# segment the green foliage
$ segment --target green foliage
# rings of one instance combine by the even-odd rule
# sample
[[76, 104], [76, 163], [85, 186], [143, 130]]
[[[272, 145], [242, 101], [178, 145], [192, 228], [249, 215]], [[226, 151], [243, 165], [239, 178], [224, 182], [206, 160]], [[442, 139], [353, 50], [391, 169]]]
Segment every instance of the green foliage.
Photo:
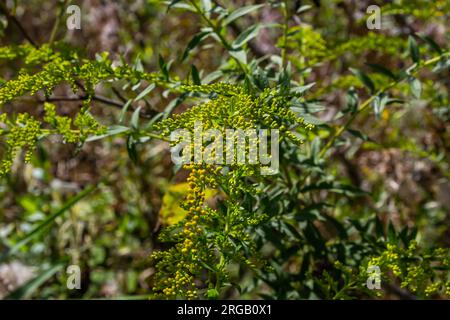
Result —
[[42, 132], [41, 130], [40, 123], [26, 114], [19, 114], [14, 122], [10, 121], [3, 114], [0, 121], [8, 126], [0, 132], [3, 134], [7, 134], [8, 136], [5, 154], [1, 164], [0, 175], [4, 175], [8, 172], [17, 153], [20, 148], [26, 148], [25, 161], [29, 161], [31, 157], [33, 149], [38, 139]]
[[[57, 221], [69, 207], [89, 222], [99, 211], [98, 224], [108, 226], [105, 216], [114, 221], [115, 235], [102, 234], [98, 246], [83, 247], [89, 258], [85, 265], [100, 269], [116, 251], [138, 250], [143, 237], [149, 240], [152, 254], [143, 264], [154, 269], [146, 294], [162, 299], [246, 298], [295, 299], [315, 298], [346, 299], [390, 296], [389, 288], [398, 286], [410, 296], [422, 298], [449, 297], [449, 249], [440, 247], [445, 243], [427, 235], [428, 215], [433, 215], [438, 237], [447, 231], [440, 227], [445, 220], [433, 201], [424, 200], [417, 205], [424, 213], [406, 224], [401, 220], [408, 212], [399, 196], [390, 198], [378, 176], [366, 167], [355, 173], [353, 157], [381, 149], [399, 148], [431, 161], [448, 179], [448, 155], [445, 132], [440, 137], [442, 144], [423, 151], [420, 143], [390, 125], [423, 103], [433, 111], [426, 116], [434, 127], [445, 128], [449, 99], [445, 76], [450, 64], [449, 48], [439, 46], [429, 35], [392, 35], [368, 31], [341, 36], [330, 20], [318, 27], [319, 15], [340, 12], [333, 0], [319, 8], [306, 7], [296, 8], [289, 0], [232, 9], [212, 1], [169, 1], [167, 14], [177, 16], [181, 10], [195, 21], [196, 30], [172, 60], [160, 54], [152, 65], [159, 72], [146, 72], [139, 51], [133, 58], [102, 53], [91, 60], [84, 51], [60, 42], [50, 42], [41, 46], [29, 44], [9, 45], [0, 48], [0, 59], [20, 65], [15, 75], [3, 82], [0, 88], [2, 156], [0, 175], [5, 181], [10, 178], [14, 162], [23, 149], [25, 162], [41, 162], [45, 137], [56, 136], [80, 150], [86, 144], [101, 142], [110, 147], [113, 136], [121, 141], [117, 164], [106, 175], [120, 187], [107, 185], [84, 217], [75, 206], [82, 197], [50, 216], [30, 232], [10, 243], [41, 241], [47, 245], [55, 234], [41, 234], [41, 230]], [[235, 155], [232, 162], [211, 164], [206, 158], [200, 163], [162, 169], [161, 141], [171, 142], [170, 135], [180, 129], [193, 133], [198, 122], [225, 138], [227, 129], [255, 130], [266, 129], [279, 130], [280, 172], [264, 176], [259, 165], [238, 163]], [[383, 18], [394, 14], [409, 14], [420, 19], [444, 19], [447, 1], [396, 1], [382, 7]], [[276, 53], [259, 54], [254, 42], [262, 31], [275, 34]], [[385, 287], [379, 291], [366, 288], [367, 268], [372, 265], [379, 267]], [[62, 87], [70, 88], [77, 111], [68, 115], [55, 93]], [[280, 23], [253, 23], [251, 19], [264, 9], [271, 10], [281, 16]], [[55, 265], [29, 283], [33, 292], [56, 272]], [[36, 111], [26, 113], [15, 107], [26, 98], [38, 98]], [[171, 194], [148, 195], [153, 187], [170, 191], [172, 183], [181, 187], [174, 200]], [[23, 208], [45, 207], [44, 200], [24, 197], [20, 199]], [[158, 195], [164, 227], [159, 234], [151, 234], [158, 224]], [[210, 144], [193, 140], [190, 146], [204, 151]], [[128, 286], [135, 292], [136, 274], [130, 270]], [[200, 64], [204, 56], [214, 56], [210, 65]], [[293, 16], [298, 14], [307, 21], [293, 24]], [[147, 226], [143, 220], [146, 214], [153, 216]], [[97, 284], [109, 276], [97, 274]], [[254, 137], [249, 144], [259, 144], [261, 137]], [[115, 180], [123, 171], [128, 179]], [[165, 170], [171, 172], [162, 178], [158, 173]], [[90, 236], [95, 239], [99, 232], [96, 228]], [[166, 219], [172, 209], [176, 217]], [[361, 182], [361, 174], [366, 175], [367, 183]], [[384, 133], [373, 138], [374, 130]], [[333, 76], [323, 76], [335, 69]], [[29, 297], [26, 285], [22, 291]], [[97, 293], [86, 292], [87, 298]]]
[[418, 296], [427, 298], [432, 295], [441, 294], [449, 295], [450, 283], [447, 276], [450, 268], [450, 256], [448, 250], [440, 249], [429, 250], [428, 252], [419, 252], [416, 242], [411, 242], [407, 248], [403, 248], [389, 243], [386, 250], [382, 252], [380, 256], [370, 259], [368, 265], [376, 265], [380, 267], [384, 274], [391, 274], [401, 279], [401, 287], [406, 288]]
[[388, 15], [402, 14], [403, 15], [410, 14], [416, 17], [423, 19], [431, 19], [434, 17], [442, 17], [446, 15], [450, 9], [450, 4], [445, 0], [439, 0], [434, 2], [432, 6], [429, 5], [429, 2], [422, 0], [415, 0], [411, 1], [401, 1], [397, 3], [391, 3], [386, 5], [382, 7], [383, 14]]
[[70, 143], [82, 143], [91, 135], [100, 135], [105, 132], [105, 128], [100, 125], [87, 111], [82, 111], [77, 115], [73, 121], [70, 117], [56, 116], [56, 108], [53, 104], [45, 103], [44, 106], [45, 114], [44, 121], [52, 126], [54, 130], [41, 128], [43, 124], [26, 113], [19, 114], [14, 122], [6, 118], [6, 114], [2, 114], [1, 122], [6, 125], [5, 129], [1, 129], [0, 133], [7, 135], [6, 144], [6, 151], [1, 164], [0, 176], [4, 175], [9, 171], [15, 157], [20, 149], [26, 149], [25, 161], [29, 162], [36, 144], [41, 136], [52, 134], [57, 134], [62, 136], [65, 142]]
[[[211, 290], [219, 291], [230, 278], [225, 266], [233, 262], [241, 262], [253, 269], [257, 268], [251, 260], [259, 255], [255, 250], [256, 246], [247, 232], [266, 219], [266, 214], [256, 214], [242, 207], [241, 200], [246, 193], [257, 194], [262, 191], [248, 184], [248, 178], [253, 177], [258, 180], [262, 178], [257, 165], [239, 165], [235, 160], [225, 170], [225, 166], [199, 165], [194, 166], [188, 179], [189, 189], [184, 207], [188, 212], [187, 217], [169, 234], [164, 232], [164, 239], [180, 243], [166, 252], [156, 252], [153, 257], [157, 260], [157, 281], [155, 285], [155, 292], [164, 294], [165, 297], [174, 298], [178, 297], [197, 298], [199, 294], [193, 281], [203, 273], [205, 267], [208, 274], [208, 295], [211, 295]], [[161, 130], [166, 137], [173, 131], [183, 128], [193, 132], [196, 121], [201, 121], [204, 131], [213, 128], [225, 135], [224, 128], [245, 130], [260, 128], [280, 129], [280, 139], [290, 139], [298, 146], [302, 141], [289, 130], [301, 126], [303, 130], [308, 130], [313, 126], [304, 124], [304, 120], [287, 107], [293, 98], [287, 95], [286, 89], [266, 89], [256, 96], [239, 88], [224, 84], [215, 85], [184, 87], [193, 91], [215, 93], [219, 96], [203, 104], [198, 105], [181, 114], [176, 115], [157, 124], [154, 129]], [[217, 211], [205, 206], [205, 189], [219, 187], [229, 197], [223, 204], [224, 209]], [[251, 144], [258, 144], [258, 141], [250, 141]], [[229, 154], [227, 148], [224, 153]], [[191, 169], [189, 165], [184, 169]], [[220, 218], [225, 215], [225, 219]]]

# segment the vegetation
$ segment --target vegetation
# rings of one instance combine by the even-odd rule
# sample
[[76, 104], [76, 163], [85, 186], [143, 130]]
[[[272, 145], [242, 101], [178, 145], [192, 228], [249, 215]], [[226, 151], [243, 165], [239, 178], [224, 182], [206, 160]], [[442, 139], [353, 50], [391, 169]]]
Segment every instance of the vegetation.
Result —
[[[368, 1], [325, 0], [321, 1], [224, 1], [199, 0], [95, 2], [18, 0], [0, 3], [1, 64], [0, 95], [0, 296], [14, 298], [87, 298], [98, 297], [168, 299], [262, 298], [267, 299], [398, 299], [447, 299], [450, 295], [450, 265], [449, 86], [450, 61], [448, 24], [449, 0], [372, 1], [380, 7], [382, 27], [371, 31], [366, 26]], [[169, 146], [176, 145], [170, 135], [181, 128], [193, 133], [197, 122], [224, 135], [226, 129], [278, 129], [279, 171], [266, 175], [256, 163], [215, 163], [207, 161], [182, 165], [172, 164]], [[6, 286], [1, 270], [18, 262], [33, 271], [15, 285]], [[68, 4], [81, 5], [82, 30], [68, 30], [65, 24]], [[69, 265], [81, 267], [81, 288], [73, 291], [67, 287]], [[379, 269], [381, 289], [368, 288], [374, 266]], [[191, 141], [205, 151], [210, 141]], [[260, 144], [261, 135], [248, 143]], [[53, 16], [39, 15], [46, 8]]]

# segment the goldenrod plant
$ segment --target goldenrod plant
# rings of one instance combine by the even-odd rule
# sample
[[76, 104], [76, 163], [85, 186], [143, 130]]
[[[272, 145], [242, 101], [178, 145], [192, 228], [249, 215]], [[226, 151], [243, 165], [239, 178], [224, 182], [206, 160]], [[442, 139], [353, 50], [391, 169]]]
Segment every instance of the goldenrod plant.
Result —
[[[448, 212], [449, 128], [449, 102], [448, 79], [450, 61], [448, 24], [450, 1], [378, 1], [382, 21], [380, 30], [366, 29], [368, 1], [277, 1], [147, 0], [128, 8], [125, 1], [109, 4], [114, 12], [132, 10], [135, 20], [128, 13], [116, 35], [125, 48], [94, 51], [76, 41], [77, 36], [91, 20], [82, 20], [81, 31], [67, 31], [63, 21], [66, 7], [78, 1], [48, 1], [56, 13], [50, 38], [30, 32], [22, 12], [36, 12], [39, 1], [13, 1], [0, 4], [2, 37], [0, 99], [1, 175], [0, 243], [2, 264], [17, 259], [49, 265], [80, 264], [87, 287], [75, 294], [65, 287], [66, 275], [46, 272], [41, 286], [26, 294], [37, 298], [81, 296], [85, 298], [102, 296], [101, 281], [129, 280], [114, 294], [159, 299], [265, 298], [270, 299], [449, 298], [450, 288], [450, 265]], [[436, 184], [422, 189], [394, 180], [409, 175], [396, 167], [405, 159], [433, 165]], [[80, 167], [95, 166], [92, 180], [83, 180], [87, 173], [74, 174], [74, 184], [64, 185], [57, 152], [72, 147], [70, 164], [80, 162]], [[413, 132], [421, 124], [434, 129], [430, 134]], [[20, 179], [20, 168], [31, 168], [32, 175]], [[164, 21], [173, 26], [172, 34], [164, 34]], [[28, 191], [16, 191], [20, 180], [28, 185]], [[15, 223], [5, 215], [16, 206]], [[110, 16], [108, 29], [121, 19]], [[54, 179], [60, 187], [45, 189]], [[80, 154], [89, 159], [81, 164]], [[413, 164], [412, 175], [420, 170]], [[105, 156], [111, 165], [98, 159]], [[155, 45], [152, 35], [162, 42]], [[50, 244], [61, 237], [59, 245]]]

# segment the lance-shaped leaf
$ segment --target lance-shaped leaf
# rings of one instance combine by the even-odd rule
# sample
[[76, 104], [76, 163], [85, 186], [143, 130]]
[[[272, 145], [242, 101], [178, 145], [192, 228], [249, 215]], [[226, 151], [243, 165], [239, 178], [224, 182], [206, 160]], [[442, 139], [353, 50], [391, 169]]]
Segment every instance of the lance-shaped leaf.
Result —
[[411, 92], [416, 99], [420, 99], [422, 91], [422, 86], [420, 80], [417, 79], [417, 78], [410, 76], [409, 78], [408, 76], [408, 81], [410, 88]]
[[225, 26], [229, 24], [235, 20], [256, 10], [266, 5], [264, 4], [260, 4], [256, 5], [251, 5], [242, 7], [234, 11], [222, 21], [223, 26]]
[[45, 270], [36, 277], [27, 282], [9, 294], [5, 299], [12, 300], [27, 299], [31, 297], [36, 290], [63, 268], [63, 264], [59, 264], [51, 267]]
[[411, 36], [409, 36], [408, 41], [408, 45], [409, 53], [412, 59], [415, 63], [419, 63], [420, 61], [420, 54], [418, 46], [416, 40]]
[[209, 31], [203, 31], [205, 32], [201, 32], [195, 35], [188, 44], [182, 56], [182, 61], [183, 61], [187, 58], [189, 54], [201, 41], [207, 37], [210, 33]]
[[361, 71], [353, 68], [350, 68], [350, 70], [365, 86], [369, 89], [371, 93], [374, 93], [375, 91], [375, 86], [373, 82], [370, 77]]
[[384, 75], [394, 80], [397, 80], [398, 78], [394, 73], [385, 67], [383, 66], [378, 64], [368, 63], [367, 65], [371, 68], [376, 72]]
[[90, 186], [85, 189], [81, 192], [67, 201], [63, 206], [48, 217], [44, 221], [31, 231], [8, 250], [0, 256], [0, 261], [4, 260], [4, 259], [18, 251], [20, 248], [28, 243], [35, 237], [52, 224], [57, 218], [63, 214], [82, 199], [96, 190], [96, 186]]

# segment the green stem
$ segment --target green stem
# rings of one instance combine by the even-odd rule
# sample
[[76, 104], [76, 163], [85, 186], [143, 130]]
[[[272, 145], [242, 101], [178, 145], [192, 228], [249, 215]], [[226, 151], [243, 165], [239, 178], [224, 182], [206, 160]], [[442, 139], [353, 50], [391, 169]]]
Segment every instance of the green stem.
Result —
[[332, 297], [332, 300], [336, 300], [340, 299], [343, 294], [344, 294], [346, 290], [353, 288], [353, 287], [355, 284], [355, 282], [351, 281], [353, 282], [351, 282], [347, 284]]
[[66, 8], [69, 1], [70, 0], [65, 0], [64, 3], [61, 4], [60, 11], [57, 17], [53, 26], [49, 40], [50, 47], [52, 45], [56, 36], [57, 31], [59, 26], [61, 22], [62, 17], [64, 13], [64, 8]]
[[[215, 24], [208, 18], [195, 1], [196, 0], [189, 0], [189, 1], [196, 10], [197, 12], [218, 37], [220, 41], [223, 46], [228, 52], [232, 51], [232, 47], [229, 43], [220, 32], [220, 30], [219, 26]], [[245, 74], [246, 76], [247, 72], [245, 68], [240, 61], [232, 56], [231, 56], [244, 74]]]
[[[226, 264], [226, 260], [224, 255], [222, 251], [220, 251], [220, 259], [218, 264], [216, 268], [219, 274], [221, 273]], [[229, 207], [227, 207], [227, 212], [225, 218], [224, 234], [225, 238], [228, 234], [229, 228]], [[219, 276], [217, 274], [216, 276], [216, 283], [215, 287], [217, 291], [219, 291], [222, 285], [221, 284], [221, 280]]]
[[288, 2], [287, 0], [284, 0], [282, 5], [283, 9], [284, 22], [283, 33], [283, 38], [282, 57], [282, 67], [284, 68], [287, 62], [287, 49], [288, 33], [289, 27], [288, 25], [289, 21]]
[[156, 133], [152, 132], [145, 131], [141, 134], [152, 138], [153, 138], [161, 140], [168, 142], [172, 141], [170, 139], [170, 138], [163, 136], [160, 135]]

